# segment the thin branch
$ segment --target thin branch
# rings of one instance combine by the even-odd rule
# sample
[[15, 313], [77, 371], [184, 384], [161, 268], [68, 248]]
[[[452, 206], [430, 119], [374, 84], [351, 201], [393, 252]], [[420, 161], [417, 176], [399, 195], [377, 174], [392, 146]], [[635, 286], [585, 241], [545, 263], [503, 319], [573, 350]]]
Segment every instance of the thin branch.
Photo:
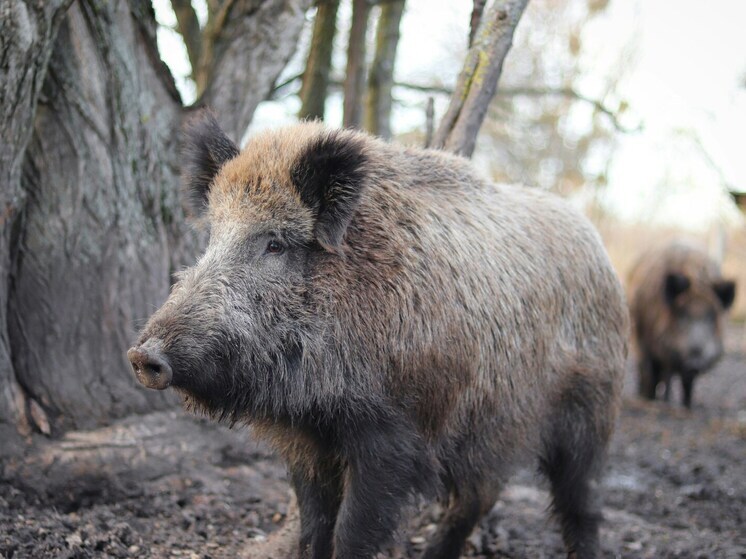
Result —
[[224, 0], [221, 5], [213, 1], [208, 21], [202, 35], [202, 41], [200, 55], [197, 66], [193, 66], [193, 75], [197, 88], [197, 96], [200, 98], [206, 89], [211, 77], [211, 72], [220, 63], [215, 54], [215, 46], [222, 34], [226, 25], [228, 16], [234, 3], [234, 0]]
[[528, 0], [504, 0], [493, 3], [483, 16], [472, 46], [469, 50], [448, 109], [433, 140], [434, 147], [448, 150], [461, 155], [470, 156], [473, 152], [477, 134], [485, 117], [489, 103], [495, 93], [505, 57], [511, 47], [514, 31], [526, 7]]
[[[624, 126], [620, 121], [619, 114], [613, 109], [604, 104], [603, 101], [581, 93], [570, 87], [565, 88], [535, 87], [524, 86], [502, 88], [495, 93], [495, 97], [518, 97], [522, 96], [539, 97], [545, 96], [550, 97], [565, 97], [591, 104], [599, 112], [608, 117], [613, 127], [618, 131], [624, 133], [635, 133], [643, 130], [643, 124], [641, 123], [634, 127]], [[453, 89], [444, 86], [432, 84], [421, 84], [406, 82], [394, 82], [394, 87], [423, 93], [449, 96], [453, 95]], [[302, 78], [302, 74], [297, 74], [276, 85], [273, 91], [272, 98], [277, 98], [280, 91], [290, 86]], [[329, 88], [340, 89], [343, 85], [343, 80], [332, 77], [329, 81]]]
[[505, 88], [497, 92], [497, 96], [558, 96], [570, 98], [590, 104], [599, 112], [607, 116], [614, 127], [618, 132], [631, 133], [639, 132], [643, 127], [642, 123], [633, 128], [629, 128], [621, 124], [619, 120], [619, 115], [614, 110], [609, 108], [600, 100], [585, 95], [572, 88], [553, 88], [531, 87], [516, 87], [512, 88]]
[[482, 15], [486, 4], [486, 0], [473, 0], [473, 7], [470, 20], [470, 29], [468, 43], [468, 47], [471, 48], [472, 46], [481, 21]]
[[426, 116], [426, 125], [425, 140], [424, 147], [428, 148], [431, 145], [434, 132], [434, 98], [432, 97], [428, 97], [425, 114]]
[[171, 0], [172, 7], [177, 20], [177, 30], [183, 38], [192, 70], [192, 77], [195, 78], [196, 70], [199, 65], [202, 49], [202, 34], [197, 16], [190, 0]]

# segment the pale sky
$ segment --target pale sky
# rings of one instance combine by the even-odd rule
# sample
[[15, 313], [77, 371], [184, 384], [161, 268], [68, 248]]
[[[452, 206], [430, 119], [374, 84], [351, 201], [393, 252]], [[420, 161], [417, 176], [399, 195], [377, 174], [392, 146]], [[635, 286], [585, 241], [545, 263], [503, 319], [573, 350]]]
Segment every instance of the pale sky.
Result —
[[[746, 0], [612, 0], [606, 12], [583, 30], [583, 77], [578, 88], [592, 97], [598, 84], [622, 62], [625, 66], [617, 94], [630, 105], [625, 117], [630, 125], [643, 124], [641, 133], [620, 134], [610, 170], [609, 184], [601, 200], [622, 219], [674, 224], [700, 230], [723, 220], [733, 224], [741, 218], [727, 201], [723, 188], [723, 181], [746, 191]], [[397, 79], [418, 83], [454, 83], [464, 55], [471, 2], [447, 0], [407, 0], [396, 64]], [[255, 113], [252, 131], [292, 121], [300, 103], [293, 97], [281, 103], [265, 101]], [[174, 33], [163, 29], [159, 34], [159, 43], [165, 59], [177, 75], [189, 74], [185, 54]], [[395, 134], [425, 125], [421, 107], [397, 107], [392, 120]], [[341, 99], [332, 97], [327, 106], [328, 121], [333, 125], [341, 123]], [[154, 0], [160, 23], [174, 25], [167, 0]], [[349, 21], [349, 1], [343, 0], [339, 21]], [[178, 80], [187, 100], [194, 96], [185, 80]], [[446, 99], [439, 99], [435, 114], [444, 113]], [[407, 92], [396, 91], [397, 98], [407, 102]], [[339, 41], [345, 41], [346, 29], [342, 22]], [[530, 29], [519, 25], [517, 33], [530, 33]], [[296, 70], [303, 59], [295, 57]]]

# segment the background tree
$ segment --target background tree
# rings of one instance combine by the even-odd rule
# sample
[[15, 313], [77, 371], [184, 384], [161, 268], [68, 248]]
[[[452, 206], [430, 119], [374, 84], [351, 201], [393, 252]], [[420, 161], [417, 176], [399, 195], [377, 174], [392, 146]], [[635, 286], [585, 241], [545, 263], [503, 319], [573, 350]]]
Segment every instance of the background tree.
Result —
[[344, 82], [343, 101], [343, 127], [359, 128], [362, 120], [362, 107], [366, 83], [366, 71], [367, 33], [369, 16], [371, 4], [371, 0], [352, 0], [352, 12], [347, 51], [347, 62]]
[[299, 117], [303, 119], [310, 119], [317, 118], [323, 120], [331, 67], [332, 52], [336, 30], [337, 13], [339, 5], [339, 0], [318, 0], [313, 33], [305, 70], [302, 76], [302, 84], [300, 92], [301, 106]]
[[390, 121], [392, 102], [392, 91], [396, 53], [400, 35], [399, 30], [401, 20], [404, 10], [404, 0], [387, 0], [382, 3], [377, 28], [375, 54], [370, 70], [368, 81], [368, 89], [365, 104], [365, 110], [364, 129], [372, 133], [387, 139], [391, 137]]

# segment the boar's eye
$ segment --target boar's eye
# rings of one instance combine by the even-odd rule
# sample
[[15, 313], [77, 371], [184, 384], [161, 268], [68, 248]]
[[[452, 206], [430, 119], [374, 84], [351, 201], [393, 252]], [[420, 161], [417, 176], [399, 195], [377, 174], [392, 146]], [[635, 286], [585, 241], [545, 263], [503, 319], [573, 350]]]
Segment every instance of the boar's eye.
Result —
[[285, 246], [279, 241], [274, 239], [269, 241], [265, 250], [265, 254], [280, 254], [285, 251]]

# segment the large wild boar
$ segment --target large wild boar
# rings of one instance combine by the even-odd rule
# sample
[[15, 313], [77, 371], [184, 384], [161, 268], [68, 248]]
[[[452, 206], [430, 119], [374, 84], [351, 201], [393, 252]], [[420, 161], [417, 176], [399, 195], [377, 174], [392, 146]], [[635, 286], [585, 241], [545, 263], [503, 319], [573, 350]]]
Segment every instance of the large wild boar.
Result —
[[697, 375], [710, 369], [723, 353], [722, 334], [725, 311], [732, 305], [735, 297], [735, 283], [722, 278], [719, 267], [702, 248], [687, 243], [677, 242], [645, 252], [632, 269], [628, 283], [629, 298], [638, 362], [640, 396], [655, 400], [658, 384], [665, 383], [664, 399], [669, 401], [672, 379], [676, 375], [681, 377], [683, 405], [691, 408], [693, 383]]
[[219, 418], [248, 423], [286, 458], [301, 513], [300, 557], [371, 558], [390, 540], [408, 503], [417, 495], [439, 496], [449, 504], [446, 515], [424, 558], [456, 558], [477, 520], [493, 506], [501, 487], [518, 464], [536, 463], [548, 478], [567, 550], [579, 558], [597, 557], [600, 512], [594, 491], [619, 405], [626, 351], [628, 319], [623, 294], [596, 232], [584, 218], [559, 199], [535, 189], [492, 185], [477, 176], [466, 160], [440, 152], [402, 148], [354, 131], [331, 131], [316, 123], [304, 123], [254, 137], [241, 153], [206, 113], [186, 127], [186, 185], [196, 209], [206, 214], [211, 233], [208, 249], [193, 267], [182, 273], [165, 305], [152, 316], [128, 356], [141, 383], [156, 390], [172, 386], [183, 395], [187, 404]]

